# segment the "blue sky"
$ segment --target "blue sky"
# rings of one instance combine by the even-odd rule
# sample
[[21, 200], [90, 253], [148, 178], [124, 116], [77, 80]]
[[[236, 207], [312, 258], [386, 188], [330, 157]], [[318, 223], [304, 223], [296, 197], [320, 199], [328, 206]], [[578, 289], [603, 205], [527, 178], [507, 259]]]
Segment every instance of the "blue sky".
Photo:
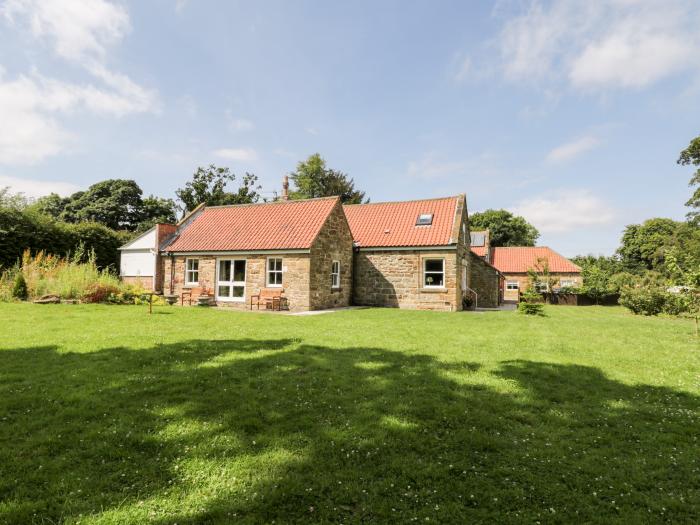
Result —
[[700, 5], [693, 0], [603, 0], [596, 2], [360, 2], [221, 2], [160, 0], [137, 2], [96, 0], [0, 0], [0, 185], [35, 196], [54, 191], [65, 194], [107, 178], [134, 178], [147, 193], [170, 198], [200, 164], [228, 165], [235, 173], [253, 172], [259, 176], [267, 196], [280, 187], [282, 176], [311, 153], [320, 152], [332, 167], [348, 173], [373, 201], [410, 199], [466, 193], [470, 211], [504, 207], [522, 214], [542, 231], [541, 242], [566, 254], [614, 252], [624, 225], [655, 216], [684, 217], [690, 170], [674, 164], [679, 152], [700, 130]]

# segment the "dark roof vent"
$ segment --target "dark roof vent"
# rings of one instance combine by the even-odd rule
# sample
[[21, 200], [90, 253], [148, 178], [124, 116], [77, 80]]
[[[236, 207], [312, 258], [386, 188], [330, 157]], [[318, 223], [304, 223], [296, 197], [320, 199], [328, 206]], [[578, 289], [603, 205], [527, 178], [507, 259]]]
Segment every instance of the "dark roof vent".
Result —
[[417, 219], [416, 221], [416, 225], [419, 226], [427, 226], [432, 225], [433, 218], [433, 214], [431, 213], [427, 213], [425, 214], [420, 214]]

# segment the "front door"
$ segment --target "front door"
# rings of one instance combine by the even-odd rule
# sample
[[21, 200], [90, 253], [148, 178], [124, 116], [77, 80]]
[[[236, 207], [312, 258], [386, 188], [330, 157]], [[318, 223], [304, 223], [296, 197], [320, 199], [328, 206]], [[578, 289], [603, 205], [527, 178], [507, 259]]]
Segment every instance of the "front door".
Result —
[[224, 301], [245, 302], [246, 259], [218, 259], [217, 276], [216, 301]]

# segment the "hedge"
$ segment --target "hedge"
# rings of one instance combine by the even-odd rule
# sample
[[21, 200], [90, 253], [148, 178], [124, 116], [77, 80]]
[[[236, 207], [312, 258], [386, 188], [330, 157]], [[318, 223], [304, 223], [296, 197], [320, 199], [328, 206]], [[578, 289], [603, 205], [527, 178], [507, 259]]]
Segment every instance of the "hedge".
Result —
[[0, 268], [6, 268], [15, 264], [21, 257], [23, 252], [28, 249], [33, 253], [41, 251], [56, 255], [64, 256], [75, 251], [82, 242], [86, 250], [94, 250], [98, 267], [117, 270], [119, 266], [119, 256], [118, 247], [125, 243], [132, 234], [124, 232], [118, 232], [97, 223], [82, 223], [72, 224], [59, 222], [42, 214], [0, 207]]

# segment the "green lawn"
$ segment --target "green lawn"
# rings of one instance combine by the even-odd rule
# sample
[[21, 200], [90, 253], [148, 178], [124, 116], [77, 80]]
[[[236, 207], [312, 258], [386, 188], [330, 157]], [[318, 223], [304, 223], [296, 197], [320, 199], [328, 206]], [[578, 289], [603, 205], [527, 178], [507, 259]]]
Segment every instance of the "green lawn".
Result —
[[618, 308], [549, 307], [545, 318], [528, 318], [513, 312], [454, 314], [372, 309], [303, 317], [242, 313], [195, 308], [157, 307], [149, 317], [145, 307], [0, 304], [0, 523], [302, 523], [647, 522], [697, 523], [700, 519], [700, 347], [688, 321], [635, 317]]

